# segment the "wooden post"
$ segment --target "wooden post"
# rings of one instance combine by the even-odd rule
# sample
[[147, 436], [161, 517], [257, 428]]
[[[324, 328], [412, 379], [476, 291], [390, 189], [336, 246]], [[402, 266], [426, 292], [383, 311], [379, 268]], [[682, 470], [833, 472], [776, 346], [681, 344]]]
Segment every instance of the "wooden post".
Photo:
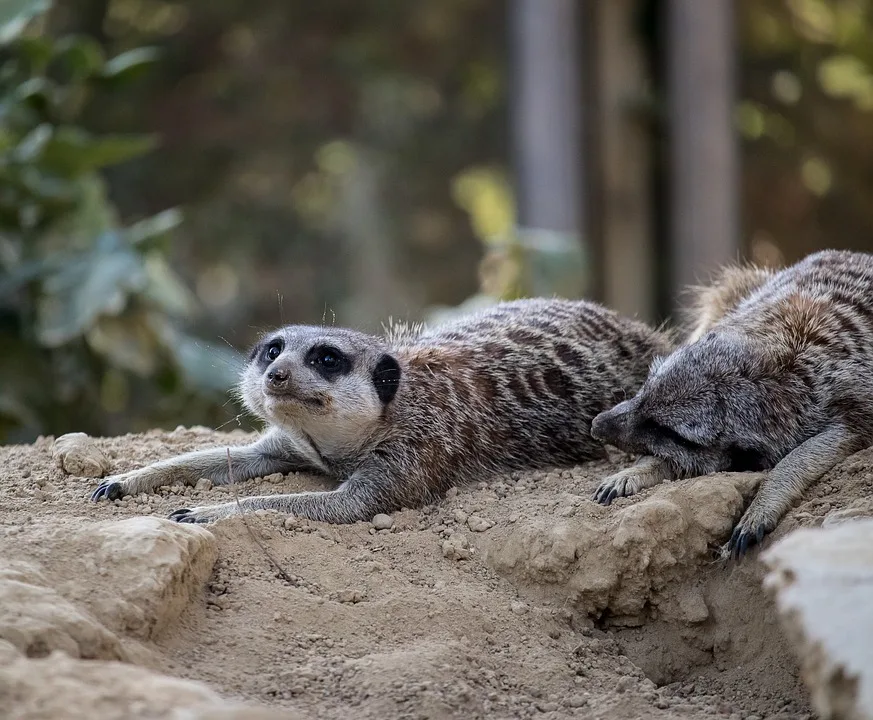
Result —
[[596, 0], [591, 4], [594, 45], [594, 53], [592, 90], [596, 95], [596, 140], [590, 150], [599, 154], [597, 185], [599, 190], [597, 204], [603, 296], [604, 302], [620, 312], [653, 322], [657, 315], [655, 245], [652, 182], [652, 123], [643, 110], [651, 94], [651, 76], [642, 42], [634, 33], [634, 23], [639, 4], [638, 0]]
[[675, 308], [682, 287], [706, 280], [713, 271], [725, 263], [737, 260], [740, 254], [738, 182], [738, 159], [733, 124], [735, 89], [735, 0], [668, 0], [668, 33], [667, 37], [671, 183], [670, 188], [671, 299]]
[[[511, 116], [519, 233], [538, 242], [562, 242], [561, 238], [571, 238], [584, 252], [583, 166], [581, 124], [582, 98], [579, 43], [579, 0], [513, 0], [510, 11], [512, 67]], [[582, 294], [590, 289], [589, 279], [574, 277], [573, 283]], [[589, 273], [590, 262], [583, 265]]]

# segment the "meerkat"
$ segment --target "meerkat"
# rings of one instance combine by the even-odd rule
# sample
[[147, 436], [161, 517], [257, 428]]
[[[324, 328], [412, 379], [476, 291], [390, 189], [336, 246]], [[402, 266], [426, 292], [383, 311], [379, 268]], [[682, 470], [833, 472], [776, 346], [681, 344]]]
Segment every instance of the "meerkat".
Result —
[[[347, 329], [294, 325], [267, 334], [252, 348], [238, 387], [245, 407], [270, 427], [252, 445], [230, 448], [231, 473], [224, 447], [196, 451], [104, 480], [92, 495], [93, 501], [152, 491], [171, 482], [190, 484], [205, 476], [220, 484], [271, 474], [298, 471], [323, 475], [339, 483], [335, 490], [242, 498], [242, 510], [272, 509], [330, 523], [351, 523], [406, 507], [414, 509], [437, 499], [452, 486], [507, 471], [570, 466], [606, 455], [605, 448], [590, 435], [591, 418], [639, 389], [654, 357], [672, 350], [670, 335], [588, 301], [532, 299], [501, 303], [480, 313], [433, 328], [390, 328], [383, 338]], [[210, 522], [238, 513], [236, 502], [174, 511], [170, 518], [180, 522]]]
[[873, 444], [873, 255], [832, 250], [815, 253], [781, 271], [735, 270], [722, 275], [722, 286], [708, 290], [712, 313], [704, 315], [690, 342], [655, 362], [639, 393], [596, 417], [591, 425], [593, 437], [644, 457], [634, 466], [603, 480], [593, 499], [607, 505], [617, 497], [631, 495], [666, 480], [699, 476], [726, 470], [767, 472], [765, 479], [722, 550], [724, 556], [742, 557], [752, 545], [760, 544], [811, 484], [848, 456]]

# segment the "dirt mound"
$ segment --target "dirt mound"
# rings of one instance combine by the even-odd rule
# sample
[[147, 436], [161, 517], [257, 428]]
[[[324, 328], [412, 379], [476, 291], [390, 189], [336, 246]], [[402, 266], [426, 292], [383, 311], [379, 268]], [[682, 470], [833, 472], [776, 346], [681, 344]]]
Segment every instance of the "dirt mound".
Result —
[[[282, 717], [488, 718], [804, 718], [810, 711], [794, 659], [762, 584], [764, 569], [754, 555], [739, 565], [715, 563], [712, 549], [724, 541], [760, 477], [742, 473], [668, 484], [603, 509], [587, 499], [604, 474], [627, 462], [594, 463], [569, 471], [517, 474], [456, 491], [438, 505], [393, 514], [393, 524], [332, 526], [260, 511], [246, 519], [292, 580], [275, 571], [239, 517], [206, 528], [176, 525], [163, 520], [173, 509], [234, 499], [235, 489], [164, 488], [161, 493], [95, 504], [86, 500], [96, 481], [65, 474], [73, 468], [109, 466], [115, 473], [202, 446], [247, 442], [249, 435], [192, 429], [97, 440], [79, 456], [74, 444], [53, 453], [53, 440], [0, 449], [0, 706], [21, 708], [20, 717], [48, 717], [64, 696], [87, 716], [160, 715], [172, 708], [204, 717], [248, 717], [253, 708], [270, 708]], [[777, 538], [797, 527], [859, 514], [873, 506], [873, 452], [857, 454], [822, 481], [774, 533]], [[325, 487], [311, 478], [293, 475], [243, 483], [240, 494], [267, 494]], [[215, 715], [222, 700], [247, 704]]]

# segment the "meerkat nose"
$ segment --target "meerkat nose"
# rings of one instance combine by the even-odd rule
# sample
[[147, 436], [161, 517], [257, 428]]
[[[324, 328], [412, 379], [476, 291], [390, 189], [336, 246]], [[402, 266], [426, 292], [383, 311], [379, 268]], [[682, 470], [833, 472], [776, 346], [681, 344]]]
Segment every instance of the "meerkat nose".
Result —
[[597, 440], [609, 442], [616, 440], [622, 435], [625, 430], [625, 413], [616, 407], [612, 409], [602, 412], [593, 419], [591, 426], [591, 436]]
[[279, 368], [275, 369], [272, 369], [267, 373], [266, 378], [268, 386], [273, 389], [281, 389], [286, 386], [289, 378], [289, 374], [287, 370]]

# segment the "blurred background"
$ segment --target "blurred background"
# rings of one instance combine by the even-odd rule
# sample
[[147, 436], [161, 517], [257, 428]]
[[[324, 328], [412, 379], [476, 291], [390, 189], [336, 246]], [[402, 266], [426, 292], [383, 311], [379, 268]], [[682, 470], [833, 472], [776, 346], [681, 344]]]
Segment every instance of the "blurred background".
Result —
[[683, 286], [704, 280], [722, 263], [741, 258], [778, 266], [823, 247], [870, 249], [873, 236], [873, 0], [329, 0], [307, 3], [276, 0], [3, 0], [0, 14], [0, 443], [71, 431], [111, 434], [184, 424], [250, 427], [228, 394], [245, 350], [261, 330], [283, 323], [334, 323], [377, 332], [385, 319], [433, 320], [502, 298], [553, 294], [593, 298], [654, 323], [677, 316]]

